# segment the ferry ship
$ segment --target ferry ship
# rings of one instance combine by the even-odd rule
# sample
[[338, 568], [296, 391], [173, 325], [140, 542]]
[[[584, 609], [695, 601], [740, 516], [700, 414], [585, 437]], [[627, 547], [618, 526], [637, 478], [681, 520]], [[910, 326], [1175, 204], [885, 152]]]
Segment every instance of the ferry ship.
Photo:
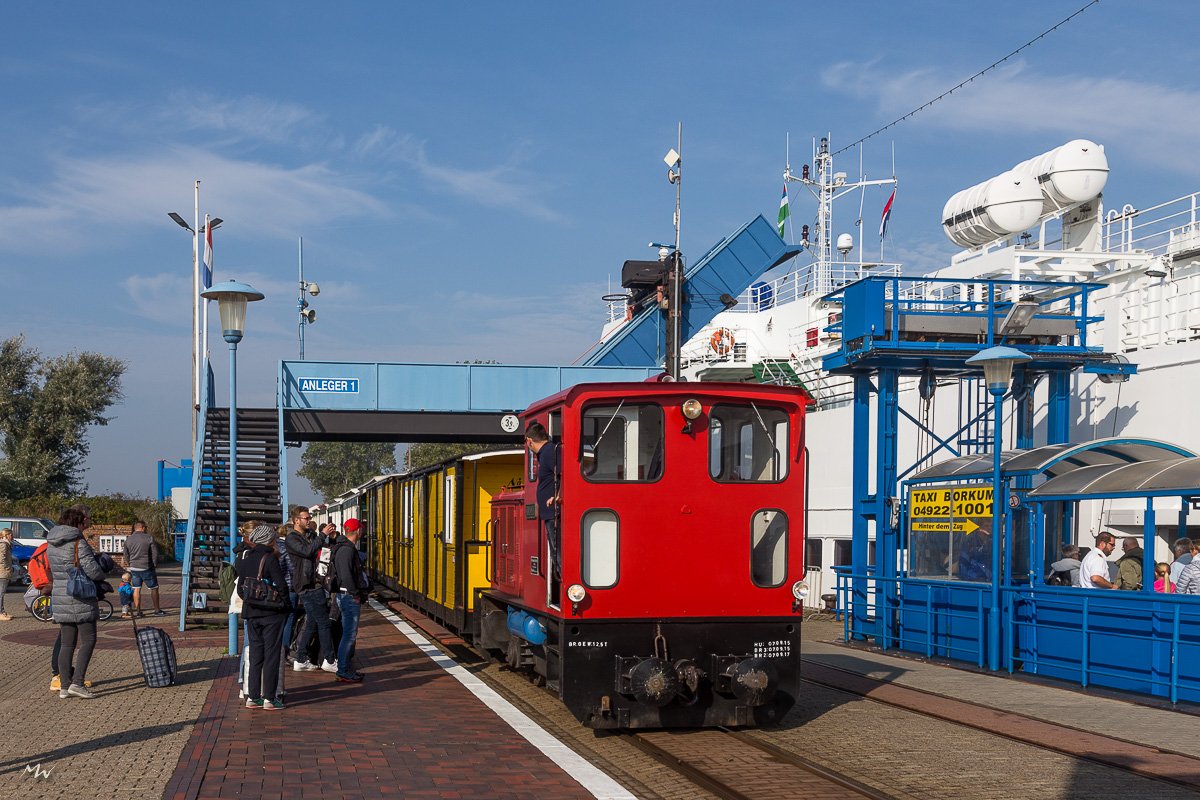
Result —
[[[688, 380], [754, 381], [802, 385], [816, 400], [808, 428], [808, 446], [823, 466], [811, 475], [806, 561], [815, 599], [834, 590], [832, 567], [851, 563], [850, 379], [825, 373], [821, 359], [837, 349], [837, 307], [822, 298], [846, 284], [867, 276], [908, 276], [903, 289], [915, 299], [971, 298], [985, 279], [1099, 283], [1107, 287], [1090, 295], [1102, 320], [1089, 329], [1088, 341], [1137, 364], [1137, 374], [1126, 382], [1077, 372], [1072, 379], [1075, 401], [1072, 441], [1128, 435], [1163, 440], [1200, 452], [1200, 420], [1188, 413], [1191, 376], [1200, 358], [1200, 192], [1142, 208], [1106, 203], [1103, 193], [1110, 168], [1102, 144], [1077, 138], [952, 196], [939, 220], [948, 238], [962, 249], [945, 265], [922, 276], [904, 273], [902, 264], [864, 257], [862, 237], [834, 233], [834, 204], [866, 187], [894, 183], [894, 179], [868, 181], [836, 171], [828, 137], [814, 143], [811, 163], [784, 178], [810, 192], [817, 204], [814, 222], [800, 228], [801, 254], [754, 284], [681, 347], [682, 375]], [[990, 402], [981, 380], [971, 378], [941, 384], [910, 379], [902, 381], [901, 408], [945, 440], [961, 428]], [[1100, 530], [1140, 536], [1145, 503], [1112, 501], [1085, 507], [1075, 521], [1075, 540], [1087, 545]], [[951, 458], [929, 434], [910, 424], [900, 430], [900, 466]], [[985, 421], [967, 426], [952, 439], [960, 454], [989, 452], [993, 434]], [[1155, 560], [1169, 561], [1177, 512], [1174, 508], [1160, 527]], [[616, 332], [627, 319], [627, 305], [621, 297], [611, 297], [605, 338]], [[1045, 386], [1035, 391], [1035, 427], [1045, 425]]]

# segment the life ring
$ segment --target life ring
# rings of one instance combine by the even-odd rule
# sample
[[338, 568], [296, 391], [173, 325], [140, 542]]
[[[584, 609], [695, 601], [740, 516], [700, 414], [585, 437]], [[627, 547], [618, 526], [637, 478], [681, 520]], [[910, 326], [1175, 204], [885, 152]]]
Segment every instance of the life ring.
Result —
[[729, 354], [733, 350], [735, 342], [733, 332], [727, 328], [719, 328], [710, 336], [710, 346], [714, 353], [724, 356]]

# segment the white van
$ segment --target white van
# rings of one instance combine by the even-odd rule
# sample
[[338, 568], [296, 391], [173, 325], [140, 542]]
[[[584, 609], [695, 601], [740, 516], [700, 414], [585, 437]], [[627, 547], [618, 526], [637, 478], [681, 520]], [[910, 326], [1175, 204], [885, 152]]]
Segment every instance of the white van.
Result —
[[15, 544], [21, 544], [36, 548], [45, 542], [48, 531], [54, 527], [55, 523], [48, 519], [29, 517], [0, 517], [0, 529], [8, 528], [12, 530]]

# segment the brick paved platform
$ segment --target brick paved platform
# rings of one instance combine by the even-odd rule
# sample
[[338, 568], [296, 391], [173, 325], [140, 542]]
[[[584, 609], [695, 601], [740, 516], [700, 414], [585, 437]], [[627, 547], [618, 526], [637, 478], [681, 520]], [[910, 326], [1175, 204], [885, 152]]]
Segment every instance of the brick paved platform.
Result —
[[246, 709], [238, 696], [235, 670], [226, 659], [207, 697], [201, 717], [181, 755], [164, 797], [178, 800], [243, 797], [332, 798], [355, 797], [454, 798], [585, 798], [593, 795], [519, 735], [377, 613], [364, 606], [356, 662], [368, 677], [362, 685], [340, 684], [327, 672], [287, 673], [287, 709], [280, 712]]
[[1196, 707], [1186, 703], [1175, 708], [1149, 697], [1103, 690], [1091, 690], [1029, 676], [1009, 676], [1005, 673], [989, 673], [926, 661], [918, 658], [887, 655], [876, 650], [809, 640], [803, 645], [803, 657], [814, 662], [900, 685], [969, 702], [989, 708], [1011, 712], [1123, 741], [1200, 758], [1200, 741], [1193, 735], [1198, 723]]

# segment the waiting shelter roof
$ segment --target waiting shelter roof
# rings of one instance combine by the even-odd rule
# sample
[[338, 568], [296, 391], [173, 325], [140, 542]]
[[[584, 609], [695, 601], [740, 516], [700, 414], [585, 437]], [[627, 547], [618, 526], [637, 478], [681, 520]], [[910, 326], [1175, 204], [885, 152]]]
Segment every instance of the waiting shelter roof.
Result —
[[[1173, 444], [1156, 440], [1124, 437], [1111, 437], [1082, 443], [1046, 445], [1038, 448], [1003, 451], [1001, 455], [1001, 473], [1006, 476], [1043, 474], [1053, 480], [1077, 471], [1095, 467], [1116, 468], [1162, 461], [1195, 458], [1198, 454]], [[985, 479], [992, 476], [993, 458], [991, 453], [956, 457], [925, 468], [914, 475], [909, 482], [929, 482], [943, 480]]]
[[1029, 500], [1076, 499], [1127, 496], [1200, 496], [1200, 457], [1166, 458], [1129, 464], [1108, 464], [1085, 467], [1049, 480], [1029, 493]]

